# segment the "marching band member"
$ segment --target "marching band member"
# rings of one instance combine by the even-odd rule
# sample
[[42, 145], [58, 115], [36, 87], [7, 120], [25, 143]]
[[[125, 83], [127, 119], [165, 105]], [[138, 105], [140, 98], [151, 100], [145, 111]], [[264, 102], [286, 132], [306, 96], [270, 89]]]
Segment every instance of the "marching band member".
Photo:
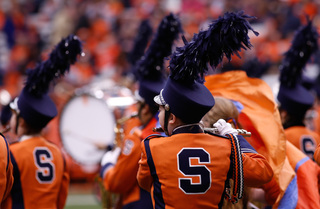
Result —
[[13, 183], [14, 180], [13, 175], [13, 166], [11, 160], [8, 142], [7, 141], [5, 137], [4, 137], [1, 132], [0, 141], [0, 165], [2, 169], [1, 168], [0, 177], [0, 208], [6, 209], [9, 208], [9, 198], [10, 193]]
[[4, 106], [3, 105], [1, 112], [0, 119], [2, 130], [0, 134], [0, 144], [1, 154], [0, 159], [1, 168], [5, 168], [6, 169], [2, 169], [0, 181], [0, 197], [1, 199], [0, 204], [0, 208], [4, 208], [4, 209], [8, 208], [9, 197], [8, 199], [13, 183], [14, 179], [13, 178], [13, 168], [10, 156], [9, 143], [10, 145], [10, 139], [8, 140], [4, 133], [7, 132], [9, 126], [8, 125], [10, 120], [11, 114], [11, 110], [9, 104], [8, 104]]
[[314, 153], [317, 146], [320, 142], [320, 136], [315, 132], [306, 127], [304, 121], [306, 113], [313, 106], [315, 99], [311, 92], [302, 86], [301, 80], [302, 74], [302, 70], [312, 54], [318, 50], [318, 34], [311, 21], [307, 25], [302, 27], [296, 34], [292, 42], [292, 46], [286, 53], [280, 69], [281, 71], [280, 80], [281, 82], [279, 91], [277, 97], [280, 104], [279, 108], [280, 114], [286, 137], [291, 143], [312, 159], [313, 159]]
[[[320, 208], [319, 184], [320, 174], [320, 169], [318, 165], [311, 160], [317, 159], [316, 149], [320, 141], [320, 137], [316, 132], [312, 131], [306, 127], [304, 121], [307, 110], [313, 107], [315, 99], [313, 95], [301, 84], [302, 70], [312, 54], [318, 50], [318, 34], [316, 29], [312, 26], [312, 22], [309, 20], [308, 24], [300, 28], [296, 33], [290, 48], [286, 53], [280, 69], [281, 70], [280, 79], [281, 83], [277, 97], [280, 103], [279, 111], [287, 140], [286, 153], [290, 163], [295, 170], [296, 174], [295, 180], [297, 185], [298, 194], [294, 201], [290, 201], [295, 203], [295, 208]], [[298, 154], [299, 149], [302, 153]]]
[[[275, 208], [318, 208], [319, 200], [318, 187], [317, 182], [319, 170], [311, 160], [306, 157], [300, 150], [294, 148], [292, 144], [287, 140], [281, 123], [279, 111], [271, 89], [266, 82], [258, 78], [252, 78], [246, 75], [246, 72], [238, 69], [214, 75], [210, 75], [206, 77], [206, 85], [214, 96], [222, 96], [231, 100], [236, 104], [239, 110], [239, 121], [244, 128], [252, 133], [252, 136], [247, 139], [249, 142], [259, 153], [264, 155], [272, 166], [274, 173], [273, 180], [262, 186], [265, 195], [264, 200], [266, 204]], [[311, 188], [304, 185], [314, 185]]]
[[[251, 17], [241, 13], [227, 13], [209, 26], [208, 30], [202, 31], [194, 36], [192, 40], [183, 47], [177, 48], [170, 60], [170, 74], [165, 86], [154, 100], [159, 106], [159, 122], [168, 137], [163, 138], [157, 135], [151, 135], [142, 142], [142, 151], [137, 178], [140, 186], [152, 194], [154, 208], [219, 208], [225, 193], [231, 202], [236, 202], [243, 197], [243, 184], [250, 186], [258, 186], [269, 182], [273, 175], [272, 169], [265, 158], [256, 152], [253, 148], [243, 137], [234, 135], [237, 131], [224, 123], [217, 124], [220, 135], [212, 135], [204, 133], [202, 127], [199, 123], [201, 119], [214, 105], [215, 101], [211, 93], [204, 85], [204, 76], [208, 69], [208, 63], [215, 68], [220, 63], [224, 55], [228, 58], [242, 48], [250, 48], [248, 30], [253, 30], [245, 18]], [[229, 193], [228, 178], [233, 178], [235, 182], [233, 194]]]
[[[286, 143], [286, 155], [289, 163], [296, 174], [292, 182], [290, 187], [295, 187], [298, 191], [292, 194], [298, 198], [290, 198], [290, 204], [286, 204], [284, 200], [278, 208], [286, 207], [287, 208], [319, 208], [320, 200], [319, 191], [318, 193], [320, 174], [320, 167], [300, 150], [287, 140]], [[203, 121], [205, 127], [211, 127], [221, 118], [229, 122], [233, 128], [241, 128], [241, 124], [239, 124], [238, 116], [239, 114], [236, 107], [231, 100], [221, 97], [215, 97], [215, 106], [204, 116]], [[247, 197], [243, 199], [249, 201], [249, 204], [255, 203], [263, 208], [270, 206], [275, 206], [275, 199], [280, 195], [280, 190], [276, 182], [275, 177], [270, 182], [264, 185], [260, 188], [246, 188], [245, 193]], [[242, 202], [242, 207], [246, 209], [246, 202]], [[315, 185], [313, 186], [306, 186], [307, 185]], [[282, 198], [286, 199], [286, 196]], [[225, 205], [230, 206], [225, 203]]]
[[14, 182], [10, 196], [10, 208], [23, 208], [27, 209], [40, 208], [64, 208], [67, 196], [69, 183], [69, 175], [65, 159], [59, 148], [41, 136], [41, 131], [45, 128], [49, 121], [57, 115], [57, 111], [56, 107], [48, 93], [51, 82], [55, 80], [69, 70], [70, 65], [76, 61], [78, 55], [82, 52], [81, 43], [76, 36], [71, 35], [61, 41], [51, 53], [49, 59], [36, 66], [35, 69], [28, 71], [28, 75], [26, 83], [20, 95], [11, 102], [10, 106], [13, 112], [10, 123], [11, 129], [19, 138], [19, 142], [10, 145], [12, 159], [14, 170]]
[[101, 173], [106, 190], [120, 194], [122, 202], [121, 203], [123, 209], [131, 208], [142, 209], [152, 208], [151, 197], [149, 193], [139, 187], [136, 178], [136, 174], [138, 170], [138, 164], [141, 154], [141, 140], [153, 133], [153, 127], [157, 126], [158, 120], [158, 108], [153, 99], [160, 91], [163, 87], [165, 83], [165, 79], [163, 71], [163, 59], [171, 54], [172, 44], [182, 30], [180, 22], [176, 16], [170, 14], [163, 19], [160, 24], [157, 32], [144, 56], [137, 62], [134, 68], [134, 73], [137, 77], [139, 85], [138, 91], [136, 92], [138, 116], [142, 126], [134, 128], [129, 135], [125, 136], [122, 149], [118, 147], [114, 150], [107, 152], [102, 159], [101, 164], [102, 168]]
[[8, 104], [2, 107], [0, 118], [1, 128], [2, 131], [1, 131], [4, 136], [9, 144], [10, 144], [16, 141], [17, 139], [17, 137], [11, 132], [10, 131], [10, 125], [9, 125], [12, 114], [12, 111], [10, 107], [10, 103], [8, 103]]

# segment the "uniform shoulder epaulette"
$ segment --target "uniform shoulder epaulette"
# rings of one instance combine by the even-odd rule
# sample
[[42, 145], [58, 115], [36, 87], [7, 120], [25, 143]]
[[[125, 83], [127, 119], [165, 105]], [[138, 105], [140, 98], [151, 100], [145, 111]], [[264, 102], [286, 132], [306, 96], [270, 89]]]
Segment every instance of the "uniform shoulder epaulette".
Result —
[[213, 133], [215, 132], [207, 131], [205, 129], [204, 133], [214, 136], [221, 137], [221, 138], [230, 139], [227, 137], [219, 134]]
[[132, 134], [133, 135], [139, 138], [142, 136], [142, 132], [141, 129], [140, 129], [137, 127], [135, 127], [134, 129], [133, 127]]

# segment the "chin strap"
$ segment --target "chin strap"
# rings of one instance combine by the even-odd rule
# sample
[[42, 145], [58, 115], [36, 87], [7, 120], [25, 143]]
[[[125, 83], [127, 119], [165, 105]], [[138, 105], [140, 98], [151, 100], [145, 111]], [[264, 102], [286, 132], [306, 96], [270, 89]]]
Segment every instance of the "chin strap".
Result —
[[169, 105], [167, 103], [165, 106], [165, 111], [164, 126], [164, 131], [167, 136], [169, 136], [168, 127], [168, 123], [169, 117], [171, 112], [170, 111]]
[[142, 102], [139, 107], [137, 115], [138, 115], [139, 119], [141, 119], [141, 112], [144, 107], [145, 107], [145, 103], [143, 102]]
[[18, 130], [19, 122], [20, 114], [17, 114], [16, 117], [16, 121], [15, 130], [15, 134], [18, 134]]

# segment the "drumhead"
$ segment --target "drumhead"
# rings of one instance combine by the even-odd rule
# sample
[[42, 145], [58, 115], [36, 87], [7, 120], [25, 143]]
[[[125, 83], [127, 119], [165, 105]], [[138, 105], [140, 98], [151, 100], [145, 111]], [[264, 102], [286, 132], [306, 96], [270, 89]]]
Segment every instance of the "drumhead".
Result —
[[114, 128], [115, 124], [115, 120], [113, 111], [108, 106], [106, 101], [87, 94], [72, 97], [65, 106], [61, 114], [59, 128], [61, 139], [64, 147], [73, 159], [78, 162], [85, 165], [96, 165], [100, 163], [102, 157], [109, 147], [113, 146], [115, 138]]

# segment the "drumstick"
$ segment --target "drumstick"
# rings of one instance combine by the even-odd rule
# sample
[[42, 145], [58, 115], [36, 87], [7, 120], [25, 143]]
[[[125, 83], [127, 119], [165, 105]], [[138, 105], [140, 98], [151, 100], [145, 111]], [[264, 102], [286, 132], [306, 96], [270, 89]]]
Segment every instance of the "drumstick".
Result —
[[[95, 140], [94, 138], [86, 137], [84, 137], [84, 136], [68, 130], [61, 131], [64, 133], [64, 134], [73, 136], [77, 138], [78, 141], [78, 139], [83, 142], [89, 143], [95, 146], [97, 149], [102, 150], [110, 149], [111, 145], [108, 145], [100, 143], [94, 142]], [[100, 139], [98, 140], [100, 141], [104, 141], [106, 140]]]

